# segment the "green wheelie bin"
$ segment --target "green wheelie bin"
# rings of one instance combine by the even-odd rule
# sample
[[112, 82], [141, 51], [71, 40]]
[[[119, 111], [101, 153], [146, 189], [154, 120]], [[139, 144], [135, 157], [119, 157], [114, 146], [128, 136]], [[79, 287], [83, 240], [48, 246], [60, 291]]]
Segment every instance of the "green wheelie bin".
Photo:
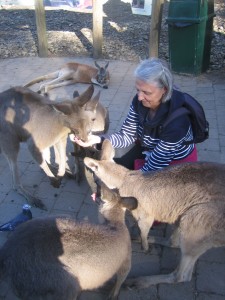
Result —
[[205, 71], [209, 68], [210, 60], [211, 42], [213, 26], [213, 17], [215, 16], [214, 9], [214, 0], [170, 0], [167, 21], [168, 25], [169, 45], [169, 58], [171, 70], [176, 73], [191, 74], [197, 75]]

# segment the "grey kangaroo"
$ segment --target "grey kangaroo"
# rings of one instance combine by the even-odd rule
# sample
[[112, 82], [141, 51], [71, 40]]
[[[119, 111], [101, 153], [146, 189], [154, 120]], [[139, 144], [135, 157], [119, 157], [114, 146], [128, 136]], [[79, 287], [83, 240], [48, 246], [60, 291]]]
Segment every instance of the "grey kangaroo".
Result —
[[0, 280], [10, 287], [20, 299], [27, 300], [73, 300], [77, 299], [81, 291], [88, 290], [92, 290], [101, 287], [107, 281], [116, 275], [115, 283], [111, 291], [108, 299], [117, 299], [121, 285], [124, 282], [131, 267], [131, 242], [128, 230], [125, 224], [125, 208], [132, 209], [136, 208], [137, 203], [136, 199], [130, 198], [120, 198], [116, 192], [111, 192], [108, 188], [103, 186], [101, 189], [101, 199], [100, 212], [107, 222], [104, 224], [91, 224], [86, 222], [80, 223], [64, 217], [53, 217], [37, 218], [22, 224], [17, 229], [9, 238], [0, 250]]
[[109, 64], [108, 61], [104, 67], [101, 67], [95, 60], [95, 65], [97, 68], [84, 64], [73, 62], [68, 63], [64, 65], [58, 70], [49, 74], [38, 77], [24, 85], [24, 87], [28, 87], [34, 84], [45, 80], [52, 79], [54, 80], [48, 82], [41, 85], [38, 92], [41, 93], [43, 90], [45, 94], [48, 94], [48, 91], [54, 88], [68, 85], [78, 83], [92, 83], [100, 86], [104, 88], [108, 88], [110, 78], [109, 73], [107, 69]]
[[[96, 107], [98, 103], [100, 94], [99, 92], [92, 100], [91, 98], [94, 92], [94, 87], [91, 85], [81, 96], [73, 100], [66, 100], [59, 103], [53, 103], [46, 98], [26, 88], [20, 87], [15, 87], [0, 93], [0, 115], [1, 119], [0, 128], [0, 149], [7, 159], [12, 175], [13, 188], [23, 195], [31, 204], [44, 209], [43, 203], [39, 200], [34, 198], [29, 192], [25, 190], [21, 183], [17, 163], [17, 158], [21, 141], [26, 143], [33, 157], [51, 180], [51, 184], [55, 187], [59, 187], [61, 178], [64, 176], [66, 164], [66, 146], [68, 134], [72, 132], [84, 140], [87, 140], [92, 128], [96, 115]], [[59, 168], [56, 176], [53, 174], [46, 161], [45, 155], [52, 146], [56, 149], [59, 160]]]
[[[75, 143], [74, 144], [74, 152], [70, 153], [74, 156], [75, 160], [75, 168], [74, 173], [77, 183], [81, 183], [80, 182], [84, 176], [85, 172], [87, 174], [86, 170], [83, 167], [83, 158], [87, 156], [97, 158], [100, 154], [97, 150], [95, 146], [84, 148]], [[92, 133], [95, 134], [102, 134], [107, 132], [109, 127], [109, 112], [107, 108], [100, 102], [98, 102], [96, 109], [96, 118], [93, 125], [92, 129]], [[89, 182], [89, 184], [92, 190], [95, 190], [96, 185], [93, 180], [90, 176], [86, 176], [86, 178]], [[79, 95], [78, 91], [74, 91], [73, 98], [78, 97]], [[72, 136], [71, 139], [73, 141]]]
[[179, 247], [181, 251], [181, 259], [176, 270], [169, 274], [141, 277], [127, 280], [127, 285], [139, 288], [146, 288], [153, 284], [182, 282], [191, 280], [195, 263], [200, 256], [209, 249], [215, 247], [225, 246], [225, 169], [225, 165], [207, 162], [187, 163], [168, 167], [162, 170], [149, 172], [144, 174], [140, 171], [131, 171], [113, 162], [114, 150], [108, 139], [103, 142], [104, 160], [99, 161], [86, 157], [84, 162], [95, 174], [99, 178], [111, 189], [117, 188], [121, 197], [135, 197], [138, 202], [137, 209], [133, 210], [132, 213], [138, 223], [141, 233], [142, 246], [146, 252], [149, 246], [148, 243], [148, 234], [154, 220], [174, 224], [176, 223], [177, 227], [170, 239], [159, 238], [149, 238], [149, 242], [154, 242], [166, 246]]

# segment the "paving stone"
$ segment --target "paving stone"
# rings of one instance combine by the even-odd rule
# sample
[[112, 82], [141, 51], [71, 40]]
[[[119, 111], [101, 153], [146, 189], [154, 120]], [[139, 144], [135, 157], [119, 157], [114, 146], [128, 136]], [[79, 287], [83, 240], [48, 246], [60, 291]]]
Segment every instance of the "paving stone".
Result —
[[219, 295], [210, 293], [206, 294], [208, 293], [199, 293], [196, 298], [196, 300], [224, 300], [224, 296]]
[[195, 300], [195, 291], [193, 287], [193, 282], [188, 282], [186, 283], [180, 283], [169, 285], [171, 284], [160, 284], [159, 287], [159, 299], [162, 300], [173, 300], [177, 299], [188, 300]]
[[199, 261], [197, 265], [196, 272], [197, 273], [196, 278], [196, 287], [199, 292], [204, 292], [217, 294], [222, 295], [225, 297], [225, 287], [224, 283], [225, 277], [225, 263], [221, 263], [213, 262], [208, 263], [205, 261]]

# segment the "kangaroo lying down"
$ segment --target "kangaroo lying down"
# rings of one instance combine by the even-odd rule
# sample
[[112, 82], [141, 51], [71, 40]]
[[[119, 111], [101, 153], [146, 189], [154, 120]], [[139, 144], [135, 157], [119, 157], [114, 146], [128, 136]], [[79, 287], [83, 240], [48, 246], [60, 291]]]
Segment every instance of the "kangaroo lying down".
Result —
[[27, 300], [41, 299], [46, 300], [76, 300], [82, 290], [90, 290], [98, 288], [111, 278], [116, 274], [116, 281], [108, 299], [117, 299], [121, 285], [124, 281], [131, 267], [131, 243], [128, 230], [125, 224], [125, 208], [131, 209], [136, 208], [137, 203], [136, 199], [128, 198], [120, 198], [117, 193], [113, 192], [102, 186], [102, 203], [100, 208], [100, 212], [107, 221], [107, 224], [97, 225], [86, 223], [78, 223], [71, 219], [60, 217], [53, 217], [37, 218], [22, 224], [17, 229], [9, 238], [0, 250], [0, 278], [8, 283], [20, 299]]
[[108, 69], [109, 61], [104, 67], [100, 67], [95, 60], [95, 65], [97, 68], [84, 64], [72, 62], [66, 64], [56, 71], [43, 76], [38, 77], [24, 85], [24, 87], [28, 87], [34, 84], [45, 80], [52, 79], [54, 80], [48, 82], [41, 85], [38, 92], [41, 93], [43, 90], [45, 94], [48, 94], [48, 91], [54, 88], [68, 85], [78, 83], [92, 83], [100, 86], [104, 88], [108, 88], [109, 80], [110, 79]]
[[203, 162], [189, 163], [171, 166], [159, 171], [154, 171], [144, 174], [139, 171], [131, 171], [117, 164], [113, 161], [114, 151], [109, 141], [105, 140], [103, 144], [104, 160], [99, 161], [86, 157], [84, 163], [88, 167], [111, 189], [117, 188], [121, 197], [135, 197], [138, 202], [138, 207], [132, 213], [138, 223], [141, 233], [142, 246], [146, 252], [149, 246], [148, 243], [148, 234], [154, 220], [172, 224], [177, 223], [177, 228], [169, 240], [161, 238], [150, 238], [149, 241], [158, 243], [166, 246], [179, 247], [181, 251], [181, 259], [179, 264], [175, 271], [170, 274], [142, 277], [128, 280], [127, 284], [135, 287], [142, 288], [147, 287], [153, 284], [182, 282], [191, 280], [195, 263], [200, 256], [209, 249], [215, 247], [225, 246], [225, 169], [225, 165], [207, 162]]
[[[51, 180], [53, 187], [59, 187], [61, 179], [65, 175], [66, 159], [66, 146], [68, 134], [72, 132], [83, 140], [87, 140], [92, 128], [96, 115], [96, 107], [98, 103], [100, 94], [99, 93], [91, 100], [95, 88], [91, 85], [82, 95], [72, 101], [71, 100], [54, 103], [50, 101], [45, 97], [23, 87], [15, 87], [0, 93], [0, 115], [1, 119], [0, 128], [0, 149], [7, 159], [12, 173], [13, 181], [13, 188], [26, 197], [30, 204], [44, 209], [44, 204], [39, 200], [35, 198], [26, 191], [20, 182], [20, 178], [17, 163], [17, 159], [19, 148], [21, 142], [26, 142], [33, 157]], [[56, 177], [51, 171], [45, 159], [45, 155], [52, 146], [57, 150], [59, 165], [58, 171]]]

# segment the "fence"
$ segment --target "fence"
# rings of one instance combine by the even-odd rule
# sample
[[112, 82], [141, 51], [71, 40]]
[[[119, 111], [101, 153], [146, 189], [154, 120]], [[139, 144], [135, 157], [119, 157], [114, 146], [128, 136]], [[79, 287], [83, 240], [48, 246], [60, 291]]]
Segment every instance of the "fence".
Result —
[[[149, 46], [149, 57], [153, 56], [158, 57], [158, 48], [162, 17], [162, 13], [164, 0], [152, 0], [152, 8], [150, 29]], [[103, 4], [102, 0], [92, 0], [93, 29], [93, 58], [101, 58], [102, 54], [103, 34]], [[42, 57], [48, 57], [48, 44], [46, 34], [46, 30], [45, 9], [43, 4], [43, 0], [35, 0], [35, 11], [37, 31], [38, 38], [39, 56]]]

